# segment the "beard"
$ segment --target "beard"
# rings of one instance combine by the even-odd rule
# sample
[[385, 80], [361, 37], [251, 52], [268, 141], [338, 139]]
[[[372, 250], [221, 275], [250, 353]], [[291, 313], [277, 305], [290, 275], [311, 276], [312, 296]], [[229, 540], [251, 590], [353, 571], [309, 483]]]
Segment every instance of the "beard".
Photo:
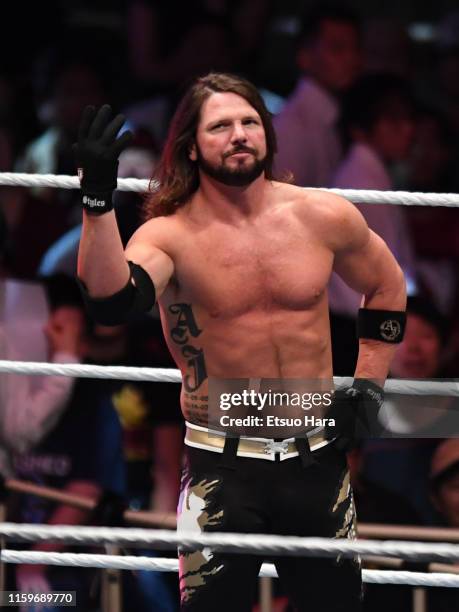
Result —
[[253, 155], [253, 163], [246, 165], [241, 164], [234, 167], [230, 167], [225, 164], [225, 159], [231, 155], [227, 155], [219, 165], [213, 165], [206, 160], [201, 153], [199, 147], [197, 147], [197, 159], [198, 165], [201, 171], [210, 177], [227, 186], [242, 187], [249, 185], [263, 173], [266, 167], [266, 155], [263, 159], [256, 158], [256, 151], [250, 148], [240, 146], [231, 151], [231, 154], [242, 152], [247, 152]]

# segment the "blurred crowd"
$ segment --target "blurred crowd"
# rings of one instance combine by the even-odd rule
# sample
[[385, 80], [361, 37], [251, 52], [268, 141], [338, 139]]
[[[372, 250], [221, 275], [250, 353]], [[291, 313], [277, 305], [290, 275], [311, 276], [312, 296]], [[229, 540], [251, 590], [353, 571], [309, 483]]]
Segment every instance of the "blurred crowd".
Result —
[[[72, 149], [83, 107], [107, 102], [124, 113], [135, 138], [120, 159], [119, 177], [151, 178], [179, 97], [193, 77], [212, 70], [242, 73], [258, 86], [273, 117], [278, 139], [277, 177], [290, 176], [300, 186], [459, 193], [459, 10], [422, 9], [418, 20], [408, 2], [392, 14], [378, 14], [378, 3], [336, 3], [264, 0], [145, 0], [51, 1], [25, 9], [21, 1], [6, 7], [1, 29], [0, 92], [0, 172], [76, 174]], [[181, 463], [182, 429], [178, 385], [10, 375], [0, 376], [0, 467], [4, 476], [28, 480], [100, 501], [92, 513], [25, 495], [8, 495], [9, 520], [31, 523], [119, 524], [119, 507], [175, 512]], [[81, 220], [79, 193], [74, 189], [0, 187], [0, 358], [25, 360], [163, 367], [175, 367], [163, 339], [157, 311], [126, 326], [107, 328], [87, 320], [74, 279]], [[459, 438], [446, 440], [448, 431], [458, 432], [455, 399], [425, 396], [409, 409], [406, 398], [385, 408], [394, 437], [368, 442], [349, 456], [358, 517], [366, 522], [459, 527]], [[391, 367], [391, 377], [429, 379], [459, 377], [459, 213], [454, 208], [358, 204], [370, 227], [386, 241], [405, 272], [409, 293], [407, 332]], [[9, 571], [8, 585], [19, 590], [79, 590], [88, 596], [78, 602], [81, 610], [98, 610], [99, 577], [92, 572], [25, 564]], [[334, 275], [329, 290], [335, 375], [352, 376], [358, 349], [354, 325], [360, 297]], [[178, 609], [176, 577], [144, 572], [125, 572], [123, 593], [131, 608], [169, 612]], [[142, 194], [116, 192], [115, 207], [124, 244], [141, 222]], [[408, 587], [373, 587], [367, 589], [366, 610], [387, 610], [389, 597], [393, 611], [409, 609], [411, 593]], [[456, 609], [459, 601], [454, 592], [436, 588], [429, 595], [430, 612]], [[65, 550], [57, 544], [36, 544], [36, 550]], [[29, 53], [11, 52], [26, 40]]]

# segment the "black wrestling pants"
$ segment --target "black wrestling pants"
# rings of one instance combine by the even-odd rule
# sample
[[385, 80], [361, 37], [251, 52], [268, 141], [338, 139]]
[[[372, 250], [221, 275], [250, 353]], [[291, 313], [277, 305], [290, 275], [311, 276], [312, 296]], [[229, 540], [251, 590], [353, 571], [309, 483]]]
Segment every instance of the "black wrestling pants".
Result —
[[[353, 538], [355, 533], [355, 513], [345, 454], [330, 444], [313, 452], [315, 463], [304, 468], [299, 457], [273, 461], [255, 458], [235, 457], [233, 470], [220, 467], [221, 454], [185, 446], [186, 457], [182, 477], [177, 530], [213, 532], [230, 532]], [[213, 553], [207, 549], [193, 552], [179, 551], [181, 610], [188, 612], [250, 612], [258, 586], [257, 576], [263, 560], [273, 562], [295, 610], [302, 612], [357, 612], [361, 611], [362, 591], [360, 563], [357, 559], [332, 559], [283, 556], [274, 558], [264, 558], [252, 555]]]

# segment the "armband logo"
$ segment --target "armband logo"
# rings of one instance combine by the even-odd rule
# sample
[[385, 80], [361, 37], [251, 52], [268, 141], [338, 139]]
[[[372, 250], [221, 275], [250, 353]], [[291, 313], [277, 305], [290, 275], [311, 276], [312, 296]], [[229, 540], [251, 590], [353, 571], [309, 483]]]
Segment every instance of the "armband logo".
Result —
[[400, 336], [401, 332], [401, 328], [400, 323], [396, 320], [392, 319], [388, 319], [383, 322], [380, 326], [380, 330], [382, 338], [387, 341], [393, 342]]

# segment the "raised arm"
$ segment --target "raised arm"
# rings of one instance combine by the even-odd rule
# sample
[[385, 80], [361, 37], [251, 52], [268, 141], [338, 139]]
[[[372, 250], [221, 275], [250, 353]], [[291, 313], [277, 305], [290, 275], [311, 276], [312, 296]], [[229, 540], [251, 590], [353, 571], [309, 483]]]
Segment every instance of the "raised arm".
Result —
[[[404, 312], [406, 305], [406, 287], [403, 272], [389, 249], [382, 239], [369, 229], [362, 215], [352, 204], [340, 198], [333, 198], [336, 209], [334, 217], [335, 229], [333, 233], [334, 269], [347, 285], [363, 295], [361, 318], [383, 311], [390, 311], [394, 313], [393, 319], [388, 315], [387, 320], [396, 320], [395, 313]], [[386, 378], [395, 349], [395, 342], [402, 338], [391, 338], [391, 333], [383, 334], [378, 338], [359, 337], [359, 354], [355, 374], [356, 378], [371, 379], [382, 386]]]
[[83, 227], [78, 256], [78, 275], [86, 305], [93, 318], [101, 324], [116, 325], [125, 322], [130, 316], [150, 309], [167, 284], [173, 272], [173, 263], [169, 256], [155, 244], [152, 233], [144, 227], [137, 231], [124, 252], [112, 202], [112, 193], [117, 185], [118, 156], [129, 143], [130, 135], [126, 132], [116, 137], [125, 119], [121, 114], [111, 120], [111, 109], [106, 104], [97, 113], [93, 107], [88, 107], [83, 114], [75, 149], [82, 191], [83, 217]]

